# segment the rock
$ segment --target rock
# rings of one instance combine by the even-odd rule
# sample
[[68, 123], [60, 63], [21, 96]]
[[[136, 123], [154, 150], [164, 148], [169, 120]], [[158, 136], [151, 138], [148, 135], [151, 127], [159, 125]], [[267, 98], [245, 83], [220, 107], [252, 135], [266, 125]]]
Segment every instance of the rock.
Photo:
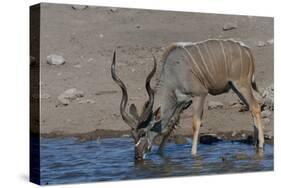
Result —
[[267, 126], [271, 121], [269, 118], [264, 118], [263, 121]]
[[274, 136], [273, 132], [271, 131], [267, 132], [264, 134], [265, 139], [272, 140]]
[[99, 34], [99, 37], [102, 38], [105, 36], [103, 34]]
[[231, 135], [233, 137], [235, 137], [237, 134], [236, 130], [235, 132], [234, 130]]
[[262, 111], [261, 114], [262, 118], [266, 118], [270, 117], [272, 113], [270, 112], [272, 111], [266, 110], [264, 111]]
[[266, 88], [262, 94], [263, 99], [264, 101], [263, 100], [263, 104], [262, 106], [263, 110], [267, 109], [270, 110], [274, 110], [274, 85], [272, 84]]
[[209, 111], [211, 109], [216, 109], [223, 108], [223, 103], [216, 101], [209, 101], [208, 103], [208, 107]]
[[69, 105], [71, 101], [76, 100], [74, 99], [80, 98], [84, 96], [84, 93], [81, 91], [79, 91], [75, 88], [70, 88], [72, 89], [68, 89], [58, 96], [58, 102], [59, 100], [60, 104], [65, 105]]
[[267, 41], [267, 44], [272, 45], [274, 44], [274, 40], [272, 39], [271, 39]]
[[77, 68], [81, 68], [83, 66], [79, 64], [77, 64], [72, 67]]
[[88, 8], [88, 6], [86, 5], [72, 5], [72, 9], [77, 10], [84, 10]]
[[221, 140], [217, 135], [213, 134], [208, 134], [204, 135], [200, 135], [199, 142], [202, 144], [208, 144], [208, 145], [221, 141]]
[[118, 63], [117, 66], [120, 67], [124, 66], [128, 66], [128, 64], [124, 63]]
[[187, 140], [185, 136], [181, 135], [176, 135], [175, 138], [175, 144], [182, 145], [187, 143]]
[[44, 93], [40, 95], [40, 98], [43, 99], [49, 99], [50, 97], [51, 96], [47, 93]]
[[63, 105], [65, 105], [65, 106], [70, 104], [70, 100], [68, 99], [62, 98], [64, 97], [59, 96], [58, 99], [59, 103]]
[[229, 106], [235, 106], [239, 104], [240, 104], [238, 100], [233, 100], [235, 101], [231, 101], [227, 104], [229, 104]]
[[266, 46], [266, 43], [262, 41], [258, 41], [257, 45], [258, 47], [262, 47]]
[[230, 23], [226, 23], [223, 27], [224, 32], [225, 31], [232, 30], [237, 28], [237, 23], [229, 22]]
[[130, 138], [132, 136], [128, 134], [124, 134], [120, 137], [125, 138]]
[[113, 8], [110, 8], [111, 13], [112, 12], [115, 12], [119, 9], [115, 7], [111, 7]]
[[244, 133], [240, 136], [243, 138], [247, 137], [246, 136], [246, 134]]
[[96, 101], [89, 99], [85, 99], [87, 100], [79, 100], [78, 103], [81, 104], [94, 104], [95, 102]]
[[47, 56], [47, 63], [51, 65], [63, 65], [65, 62], [65, 60], [62, 56], [54, 54], [50, 54], [52, 55]]
[[138, 23], [135, 27], [138, 29], [142, 28], [141, 27]]
[[240, 106], [239, 112], [244, 112], [249, 111], [249, 110], [248, 106], [244, 105]]
[[90, 58], [86, 61], [90, 62], [94, 60], [93, 58]]

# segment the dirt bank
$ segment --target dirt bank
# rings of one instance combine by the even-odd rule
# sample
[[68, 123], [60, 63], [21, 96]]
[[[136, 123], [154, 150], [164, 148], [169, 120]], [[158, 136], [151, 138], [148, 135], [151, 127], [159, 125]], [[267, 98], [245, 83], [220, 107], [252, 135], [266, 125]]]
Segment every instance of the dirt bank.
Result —
[[[152, 54], [154, 54], [159, 62], [161, 56], [165, 49], [171, 42], [182, 41], [199, 41], [211, 38], [231, 38], [242, 41], [251, 48], [256, 60], [256, 79], [259, 87], [264, 88], [273, 83], [273, 44], [267, 41], [273, 39], [273, 18], [241, 16], [173, 12], [129, 9], [114, 9], [98, 7], [89, 7], [85, 9], [74, 9], [69, 5], [42, 4], [41, 37], [41, 116], [40, 121], [42, 135], [46, 137], [63, 136], [91, 137], [96, 138], [100, 137], [121, 136], [128, 135], [128, 126], [122, 121], [119, 111], [119, 105], [121, 97], [121, 92], [111, 78], [110, 67], [113, 51], [117, 48], [117, 71], [128, 87], [129, 102], [141, 107], [147, 96], [144, 87], [144, 80], [152, 66]], [[203, 124], [200, 133], [212, 133], [224, 135], [244, 132], [248, 134], [252, 132], [252, 119], [249, 112], [239, 112], [240, 106], [231, 106], [230, 102], [238, 99], [232, 92], [218, 96], [209, 96], [206, 103]], [[73, 100], [67, 105], [60, 105], [57, 97], [70, 88], [76, 88], [83, 93], [82, 97]], [[174, 134], [191, 135], [191, 113], [189, 109], [182, 114], [180, 126]], [[49, 65], [46, 61], [49, 54], [57, 54], [65, 57], [65, 63], [61, 65]], [[207, 110], [208, 101], [219, 101], [223, 103], [223, 108]], [[265, 129], [267, 133], [273, 134], [273, 113], [267, 121]], [[236, 23], [236, 29], [224, 31], [223, 26], [228, 23]], [[156, 78], [159, 77], [159, 67]], [[156, 101], [156, 108], [160, 101]], [[155, 79], [151, 84], [155, 85]]]

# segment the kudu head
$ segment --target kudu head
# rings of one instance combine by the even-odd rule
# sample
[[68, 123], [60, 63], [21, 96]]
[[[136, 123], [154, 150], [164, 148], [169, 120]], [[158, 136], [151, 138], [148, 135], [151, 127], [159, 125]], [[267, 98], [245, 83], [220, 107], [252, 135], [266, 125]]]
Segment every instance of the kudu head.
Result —
[[139, 114], [134, 103], [129, 106], [129, 114], [126, 110], [128, 99], [127, 89], [125, 85], [121, 80], [116, 74], [115, 68], [116, 62], [116, 52], [114, 52], [113, 57], [111, 68], [111, 72], [113, 80], [118, 84], [122, 91], [122, 97], [120, 105], [120, 111], [122, 118], [126, 123], [126, 124], [130, 126], [132, 135], [134, 139], [135, 145], [135, 159], [139, 161], [139, 160], [143, 160], [144, 156], [146, 152], [150, 151], [152, 144], [153, 140], [158, 133], [155, 132], [158, 130], [151, 130], [152, 127], [158, 127], [154, 125], [158, 123], [156, 119], [156, 115], [159, 111], [159, 108], [154, 114], [153, 112], [154, 96], [154, 92], [150, 85], [150, 82], [156, 71], [156, 60], [154, 57], [154, 66], [152, 70], [148, 75], [146, 79], [145, 85], [149, 98], [145, 103], [141, 113]]

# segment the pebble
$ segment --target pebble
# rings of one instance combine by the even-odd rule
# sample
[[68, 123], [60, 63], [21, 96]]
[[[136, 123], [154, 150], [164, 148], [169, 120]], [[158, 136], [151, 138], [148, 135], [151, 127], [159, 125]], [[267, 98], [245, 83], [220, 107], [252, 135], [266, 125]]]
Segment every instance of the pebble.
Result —
[[274, 40], [272, 39], [271, 39], [266, 42], [270, 45], [273, 45], [274, 44]]
[[223, 30], [226, 31], [236, 29], [238, 27], [237, 24], [238, 23], [228, 22], [230, 23], [226, 23], [223, 27]]
[[274, 85], [272, 84], [270, 85], [266, 88], [265, 89], [263, 93], [262, 92], [262, 96], [264, 100], [263, 105], [265, 109], [272, 110], [274, 109]]
[[248, 106], [244, 105], [240, 106], [240, 109], [238, 111], [240, 112], [244, 112], [249, 111], [249, 110]]
[[77, 64], [72, 67], [77, 68], [81, 68], [83, 66], [79, 64]]
[[120, 137], [125, 138], [130, 138], [132, 136], [128, 134], [124, 134]]
[[262, 118], [266, 118], [270, 117], [272, 113], [270, 112], [272, 111], [266, 110], [264, 111], [262, 111], [261, 114]]
[[54, 54], [50, 54], [52, 55], [47, 56], [47, 63], [51, 65], [63, 65], [65, 62], [65, 60], [62, 56]]
[[72, 9], [77, 10], [83, 10], [88, 8], [88, 6], [86, 5], [72, 5]]
[[44, 93], [40, 95], [40, 98], [43, 99], [49, 99], [50, 97], [51, 96], [47, 93]]
[[81, 104], [92, 104], [97, 103], [95, 101], [90, 99], [85, 99], [87, 100], [79, 100], [78, 103]]
[[138, 29], [141, 28], [141, 27], [138, 23], [135, 27]]
[[111, 7], [113, 8], [110, 8], [111, 13], [112, 12], [115, 12], [119, 9], [115, 7]]
[[264, 135], [266, 139], [273, 139], [274, 135], [272, 131], [268, 131], [270, 132], [265, 133], [265, 135]]
[[219, 109], [223, 108], [223, 103], [216, 101], [209, 101], [208, 103], [208, 107], [209, 111], [211, 109]]
[[262, 47], [266, 46], [266, 43], [262, 41], [258, 41], [257, 45], [258, 47]]
[[89, 58], [88, 61], [89, 62], [93, 61], [94, 59], [93, 58]]
[[263, 122], [267, 125], [269, 124], [271, 120], [268, 118], [263, 118]]
[[117, 66], [120, 67], [124, 66], [128, 66], [128, 64], [124, 63], [118, 63]]
[[71, 101], [76, 100], [74, 99], [80, 98], [84, 96], [84, 93], [83, 92], [78, 90], [75, 88], [71, 88], [66, 90], [57, 97], [59, 98], [57, 98], [60, 103], [60, 104], [65, 105], [69, 105]]
[[213, 134], [208, 134], [204, 135], [200, 135], [199, 142], [202, 144], [208, 144], [208, 145], [221, 141], [221, 140], [217, 135]]

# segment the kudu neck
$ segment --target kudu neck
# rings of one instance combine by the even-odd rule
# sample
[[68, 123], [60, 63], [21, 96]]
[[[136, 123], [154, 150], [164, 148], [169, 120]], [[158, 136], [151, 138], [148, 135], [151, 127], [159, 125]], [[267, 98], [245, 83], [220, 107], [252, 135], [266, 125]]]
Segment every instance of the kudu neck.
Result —
[[173, 122], [173, 120], [178, 118], [174, 117], [179, 115], [176, 113], [175, 113], [177, 106], [177, 102], [175, 94], [172, 92], [164, 92], [163, 97], [162, 95], [161, 110], [161, 114], [162, 124], [161, 122], [162, 129], [162, 133], [168, 132], [169, 128]]

